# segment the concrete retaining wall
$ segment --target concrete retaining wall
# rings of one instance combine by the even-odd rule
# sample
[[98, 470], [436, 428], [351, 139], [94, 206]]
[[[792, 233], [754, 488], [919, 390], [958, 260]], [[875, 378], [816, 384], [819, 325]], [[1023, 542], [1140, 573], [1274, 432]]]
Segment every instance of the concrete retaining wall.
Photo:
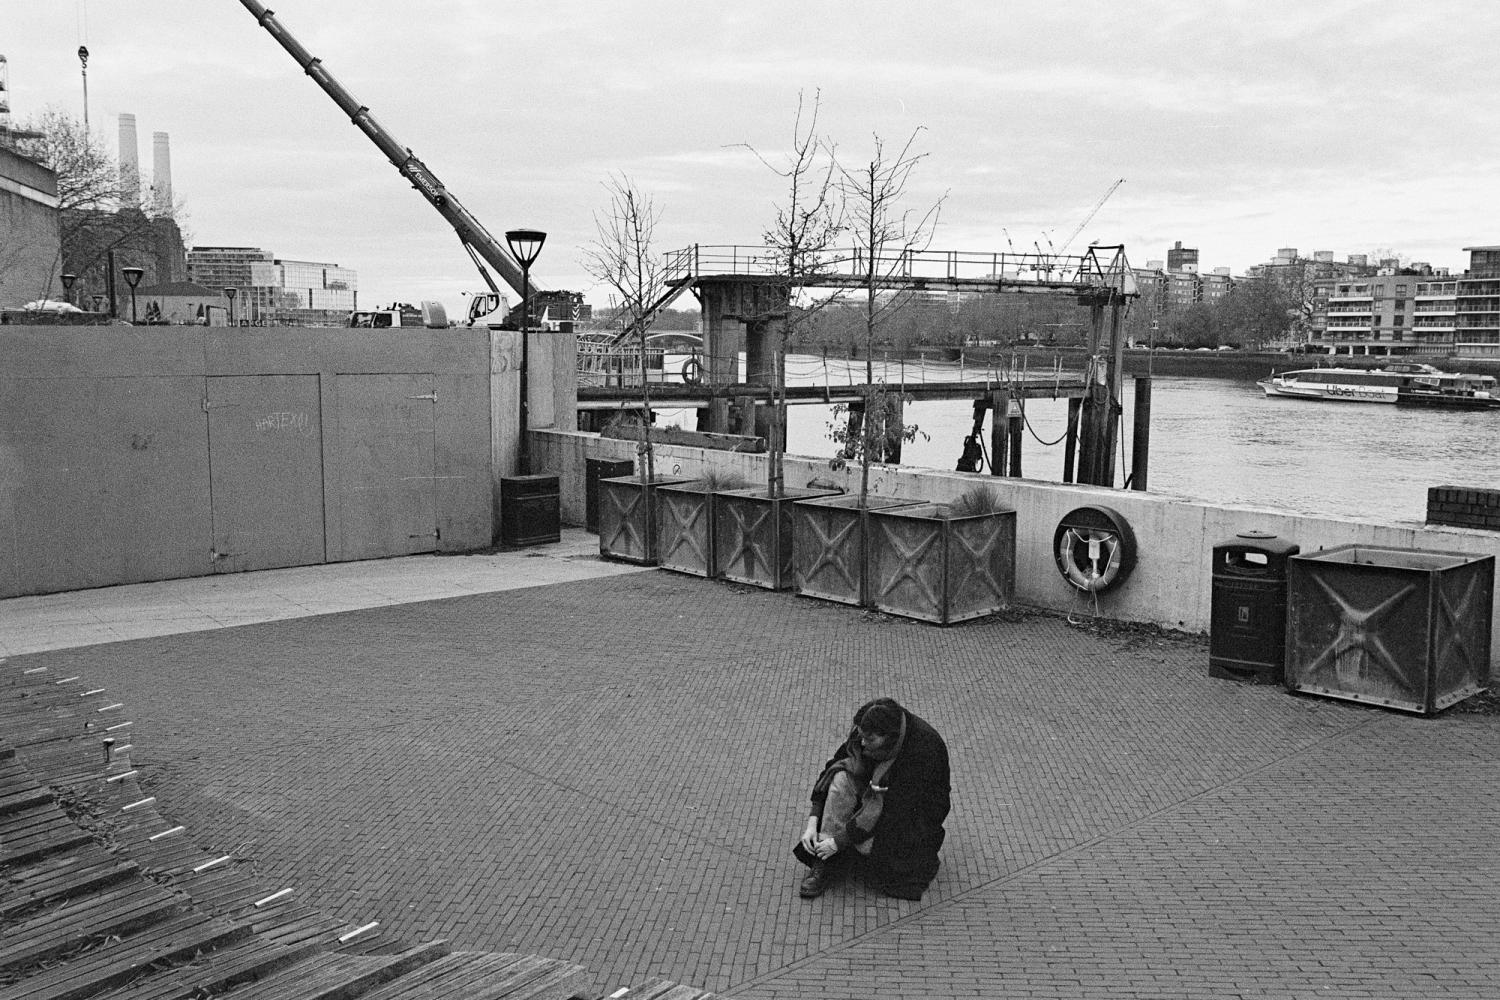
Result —
[[[1500, 533], [1430, 525], [1384, 525], [1334, 518], [1305, 516], [1271, 509], [1216, 505], [1164, 495], [876, 465], [872, 470], [872, 494], [935, 501], [951, 500], [979, 481], [1017, 511], [1016, 600], [1024, 605], [1201, 632], [1210, 628], [1212, 547], [1243, 531], [1260, 529], [1296, 543], [1306, 552], [1350, 543], [1500, 556]], [[1123, 516], [1133, 530], [1140, 550], [1136, 567], [1124, 585], [1098, 596], [1083, 593], [1063, 580], [1052, 553], [1056, 525], [1069, 511], [1084, 505], [1109, 507]], [[587, 458], [635, 458], [636, 443], [587, 435], [537, 432], [535, 454], [545, 471], [561, 476], [564, 521], [583, 524], [584, 462]], [[744, 479], [747, 486], [763, 483], [765, 457], [674, 446], [657, 446], [657, 472], [699, 477], [710, 470]], [[835, 484], [850, 492], [858, 490], [858, 466], [832, 471], [828, 461], [787, 456], [786, 485]], [[1500, 664], [1500, 623], [1494, 623], [1492, 661]]]

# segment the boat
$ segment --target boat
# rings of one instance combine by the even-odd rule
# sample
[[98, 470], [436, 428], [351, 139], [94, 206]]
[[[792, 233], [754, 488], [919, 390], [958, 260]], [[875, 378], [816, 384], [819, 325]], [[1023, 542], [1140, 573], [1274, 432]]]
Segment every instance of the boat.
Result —
[[1494, 376], [1441, 371], [1430, 364], [1397, 363], [1381, 368], [1319, 367], [1276, 373], [1258, 381], [1267, 396], [1449, 408], [1478, 409], [1500, 407], [1500, 391]]

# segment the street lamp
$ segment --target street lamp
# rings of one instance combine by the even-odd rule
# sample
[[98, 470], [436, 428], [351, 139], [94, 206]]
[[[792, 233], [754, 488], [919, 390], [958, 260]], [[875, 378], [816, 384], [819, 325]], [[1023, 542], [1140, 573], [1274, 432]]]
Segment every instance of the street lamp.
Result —
[[519, 428], [518, 473], [525, 476], [529, 471], [529, 450], [527, 435], [529, 425], [528, 402], [528, 344], [530, 325], [530, 308], [529, 269], [539, 255], [547, 235], [539, 230], [521, 228], [507, 231], [505, 235], [510, 250], [523, 270], [522, 304], [521, 357], [519, 377]]
[[138, 267], [123, 267], [122, 273], [130, 289], [131, 297], [131, 321], [133, 326], [137, 321], [136, 310], [136, 288], [144, 274], [143, 269]]
[[65, 299], [69, 304], [73, 304], [72, 299], [71, 290], [77, 279], [77, 275], [72, 273], [64, 273], [59, 276], [65, 291]]
[[228, 325], [234, 326], [234, 302], [238, 289], [232, 286], [224, 287], [224, 292], [228, 299], [229, 304], [228, 317]]

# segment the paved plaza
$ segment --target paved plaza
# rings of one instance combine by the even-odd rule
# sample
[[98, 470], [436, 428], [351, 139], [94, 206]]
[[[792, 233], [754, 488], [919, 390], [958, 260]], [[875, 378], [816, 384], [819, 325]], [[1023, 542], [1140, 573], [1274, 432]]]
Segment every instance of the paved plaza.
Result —
[[[585, 965], [599, 994], [658, 976], [739, 998], [1125, 998], [1500, 997], [1500, 716], [1452, 712], [1429, 719], [1208, 678], [1206, 640], [1102, 624], [1082, 604], [1072, 617], [1018, 611], [947, 629], [783, 594], [597, 561], [593, 536], [569, 530], [561, 547], [501, 555], [417, 558], [0, 601], [0, 630], [11, 667], [47, 666], [107, 688], [135, 720], [133, 761], [162, 812], [263, 879], [356, 924], [379, 920], [384, 933], [414, 943], [445, 938], [455, 949], [536, 953]], [[800, 868], [790, 855], [811, 781], [864, 699], [896, 696], [947, 737], [953, 764], [953, 809], [939, 878], [921, 903], [885, 899], [847, 881], [813, 902], [796, 896]], [[205, 612], [214, 589], [233, 596]]]

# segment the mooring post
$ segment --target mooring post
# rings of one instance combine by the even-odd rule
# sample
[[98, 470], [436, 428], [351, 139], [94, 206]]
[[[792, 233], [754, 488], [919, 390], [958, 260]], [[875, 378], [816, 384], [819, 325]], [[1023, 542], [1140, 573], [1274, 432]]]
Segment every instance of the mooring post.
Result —
[[1148, 489], [1148, 477], [1152, 380], [1150, 375], [1136, 376], [1134, 387], [1133, 444], [1130, 480], [1132, 490], [1144, 491]]
[[904, 426], [904, 397], [900, 395], [887, 395], [886, 400], [886, 413], [882, 415], [884, 419], [882, 449], [884, 463], [899, 464], [901, 460]]
[[1075, 465], [1078, 447], [1078, 432], [1082, 403], [1081, 397], [1069, 397], [1068, 402], [1068, 412], [1064, 454], [1064, 464], [1062, 472], [1062, 482], [1068, 484], [1075, 483]]
[[1022, 450], [1024, 426], [1024, 415], [1019, 413], [1007, 418], [1009, 426], [1009, 444], [1010, 448], [1009, 475], [1018, 478], [1023, 476], [1022, 465]]
[[1009, 430], [1008, 414], [1009, 404], [1009, 391], [1005, 389], [991, 391], [990, 397], [992, 414], [990, 459], [992, 476], [1008, 476], [1009, 444], [1008, 440]]

